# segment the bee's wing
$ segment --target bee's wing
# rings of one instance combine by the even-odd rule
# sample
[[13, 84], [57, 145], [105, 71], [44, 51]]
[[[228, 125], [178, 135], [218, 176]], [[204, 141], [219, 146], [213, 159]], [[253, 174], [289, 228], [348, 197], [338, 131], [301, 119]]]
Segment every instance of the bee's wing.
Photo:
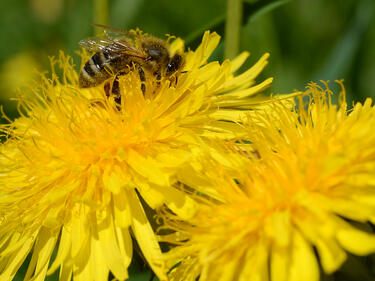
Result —
[[79, 41], [79, 45], [91, 52], [97, 52], [122, 53], [130, 53], [141, 57], [142, 53], [137, 49], [130, 45], [126, 40], [126, 38], [115, 38], [111, 39], [106, 36], [98, 36], [96, 37], [92, 37]]
[[104, 33], [106, 36], [108, 38], [112, 40], [123, 40], [123, 41], [128, 39], [129, 37], [129, 35], [117, 30], [109, 29], [104, 29]]
[[115, 41], [123, 41], [125, 42], [130, 40], [130, 37], [134, 37], [134, 34], [128, 31], [113, 27], [99, 24], [94, 24], [92, 25], [103, 29], [104, 34], [107, 39]]
[[105, 25], [99, 24], [94, 24], [92, 25], [103, 29], [105, 34], [110, 38], [114, 39], [115, 38], [119, 38], [123, 36], [133, 36], [133, 34], [131, 32], [117, 28]]
[[87, 50], [92, 52], [107, 51], [119, 52], [121, 49], [119, 45], [114, 41], [110, 39], [103, 36], [99, 36], [95, 37], [91, 37], [80, 41], [79, 44], [81, 46]]

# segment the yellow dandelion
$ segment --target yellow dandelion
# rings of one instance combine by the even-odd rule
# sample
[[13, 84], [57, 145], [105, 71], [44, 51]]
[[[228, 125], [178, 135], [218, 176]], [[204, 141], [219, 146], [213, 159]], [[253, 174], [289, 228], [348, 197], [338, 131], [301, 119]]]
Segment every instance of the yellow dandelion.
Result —
[[[185, 220], [195, 213], [195, 202], [173, 186], [176, 181], [176, 170], [188, 160], [204, 138], [213, 137], [229, 138], [236, 134], [239, 127], [232, 121], [240, 121], [244, 110], [258, 105], [251, 97], [270, 86], [271, 78], [256, 86], [254, 79], [267, 63], [268, 54], [264, 55], [252, 68], [237, 76], [233, 74], [241, 65], [249, 54], [244, 53], [232, 61], [206, 63], [208, 58], [219, 42], [219, 36], [215, 33], [206, 32], [197, 50], [183, 53], [185, 60], [184, 68], [175, 84], [164, 78], [158, 84], [152, 79], [146, 79], [146, 91], [143, 95], [138, 73], [131, 72], [120, 77], [119, 84], [122, 97], [120, 106], [112, 97], [107, 98], [102, 85], [94, 88], [82, 89], [78, 87], [78, 75], [70, 59], [62, 55], [52, 63], [53, 71], [51, 80], [44, 77], [32, 90], [32, 95], [19, 96], [21, 117], [2, 126], [1, 130], [6, 141], [0, 145], [0, 280], [8, 281], [12, 279], [27, 256], [32, 254], [25, 280], [44, 280], [45, 276], [59, 269], [60, 280], [107, 280], [110, 271], [117, 280], [128, 279], [127, 269], [132, 259], [132, 233], [149, 265], [161, 281], [167, 279], [161, 250], [141, 203], [140, 197], [153, 209], [165, 205]], [[182, 48], [183, 42], [179, 38], [169, 46], [172, 53]], [[62, 68], [63, 76], [58, 80], [55, 69], [56, 65]], [[52, 258], [55, 248], [58, 254]]]
[[215, 199], [201, 198], [201, 208], [191, 220], [183, 222], [169, 213], [163, 213], [168, 225], [177, 232], [160, 238], [178, 245], [169, 252], [170, 274], [171, 280], [200, 281], [212, 280], [229, 281], [267, 280], [276, 281], [317, 281], [320, 276], [318, 258], [325, 273], [329, 274], [337, 270], [345, 260], [348, 252], [357, 255], [365, 255], [375, 252], [375, 236], [358, 225], [375, 222], [375, 108], [369, 99], [363, 104], [357, 103], [351, 111], [346, 107], [344, 91], [339, 106], [331, 104], [330, 91], [311, 83], [307, 92], [311, 102], [304, 107], [303, 97], [299, 97], [299, 109], [291, 110], [281, 103], [272, 104], [273, 114], [253, 114], [247, 127], [253, 151], [247, 152], [235, 145], [214, 151], [201, 165], [205, 166], [200, 173], [189, 176], [186, 171], [180, 178], [189, 182], [190, 187], [210, 195]]

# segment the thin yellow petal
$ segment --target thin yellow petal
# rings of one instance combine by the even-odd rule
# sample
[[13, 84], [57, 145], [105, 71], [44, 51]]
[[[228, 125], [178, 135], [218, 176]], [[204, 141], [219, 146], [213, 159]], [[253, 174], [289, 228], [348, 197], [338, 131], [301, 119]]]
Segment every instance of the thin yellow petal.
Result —
[[337, 232], [337, 238], [342, 247], [348, 251], [354, 254], [359, 255], [367, 255], [375, 252], [375, 235], [366, 233], [362, 231], [352, 228], [347, 228], [341, 229]]
[[56, 242], [58, 237], [58, 231], [54, 230], [50, 230], [42, 227], [38, 234], [38, 237], [34, 246], [33, 252], [29, 266], [25, 276], [24, 280], [31, 280], [40, 281], [44, 280], [47, 272], [50, 258], [55, 247]]
[[315, 241], [315, 244], [320, 257], [322, 266], [326, 274], [330, 274], [337, 270], [343, 263], [346, 259], [347, 256], [344, 250], [338, 245], [336, 241], [327, 241], [323, 239], [319, 239], [321, 240]]
[[275, 245], [274, 245], [271, 250], [270, 259], [271, 257], [270, 264], [270, 272], [271, 280], [274, 281], [287, 281], [289, 276], [290, 263], [291, 261], [290, 256], [290, 252], [291, 254], [290, 248], [282, 247]]
[[[235, 91], [231, 93], [223, 95], [218, 97], [218, 102], [216, 103], [222, 106], [232, 106], [239, 102], [243, 99], [254, 95], [263, 92], [269, 88], [270, 88], [273, 81], [273, 78], [269, 78], [264, 81], [252, 87], [243, 90]], [[254, 99], [253, 102], [256, 103], [256, 99]]]
[[[100, 281], [109, 279], [108, 278], [109, 272], [109, 268], [107, 265], [108, 262], [106, 258], [106, 255], [103, 255], [102, 247], [100, 241], [92, 237], [91, 242], [90, 240], [91, 246], [91, 254], [93, 257], [90, 261], [91, 263], [91, 267], [94, 272], [93, 274], [95, 279], [95, 281]], [[125, 278], [129, 277], [126, 273]]]
[[125, 279], [127, 276], [127, 268], [128, 264], [125, 264], [122, 258], [117, 242], [117, 236], [115, 232], [115, 228], [113, 224], [113, 218], [108, 215], [106, 219], [100, 224], [98, 224], [98, 235], [99, 241], [103, 255], [104, 260], [115, 277], [121, 280]]
[[231, 72], [235, 72], [236, 71], [241, 67], [248, 57], [249, 57], [250, 53], [246, 51], [244, 51], [236, 57], [231, 61]]
[[128, 202], [128, 198], [126, 196], [125, 192], [121, 192], [113, 195], [114, 213], [114, 217], [116, 226], [124, 228], [127, 228], [131, 223], [131, 213]]
[[172, 55], [173, 55], [178, 52], [183, 52], [184, 48], [184, 42], [181, 38], [177, 38], [171, 42], [169, 50], [171, 54]]
[[197, 204], [195, 201], [182, 191], [180, 191], [174, 188], [166, 187], [164, 188], [160, 188], [168, 195], [164, 196], [166, 197], [166, 204], [172, 211], [183, 219], [188, 219], [192, 218], [195, 214], [197, 210]]
[[62, 265], [67, 258], [70, 252], [71, 248], [71, 241], [72, 237], [71, 236], [71, 232], [65, 227], [63, 227], [61, 231], [60, 239], [57, 254], [47, 273], [47, 274], [51, 274], [61, 265]]
[[132, 214], [132, 229], [144, 256], [153, 270], [160, 280], [167, 280], [166, 271], [161, 251], [155, 235], [149, 222], [140, 203], [137, 195], [134, 190], [129, 190], [127, 193]]
[[269, 260], [269, 254], [267, 242], [263, 239], [257, 241], [256, 245], [250, 249], [249, 249], [245, 258], [247, 261], [246, 266], [242, 270], [239, 277], [239, 281], [245, 281], [249, 280], [260, 281], [269, 281], [269, 263], [268, 258]]
[[133, 248], [132, 239], [130, 235], [129, 230], [127, 229], [116, 227], [116, 233], [118, 244], [119, 249], [122, 257], [122, 262], [127, 266], [129, 266], [132, 260], [132, 254]]
[[103, 174], [103, 183], [106, 188], [110, 191], [115, 194], [119, 193], [124, 185], [125, 184], [124, 179], [121, 175], [123, 174], [123, 170], [122, 172], [119, 167], [117, 165], [112, 167], [111, 166], [107, 166]]
[[158, 164], [156, 161], [149, 157], [144, 157], [134, 150], [129, 149], [128, 156], [128, 162], [131, 167], [141, 175], [147, 179], [151, 182], [161, 186], [165, 186], [169, 185], [169, 177], [159, 169]]
[[0, 281], [6, 281], [13, 280], [13, 278], [17, 272], [18, 269], [22, 264], [24, 260], [28, 254], [34, 243], [34, 239], [28, 238], [30, 239], [26, 240], [22, 248], [18, 251], [13, 253], [12, 255], [7, 258], [8, 262], [5, 269], [1, 274], [0, 277]]
[[91, 249], [91, 241], [88, 241], [88, 243], [85, 243], [78, 256], [74, 257], [73, 270], [73, 280], [83, 281], [90, 280], [94, 280], [94, 270], [92, 267], [94, 263], [93, 261], [94, 257], [93, 255], [90, 255]]
[[71, 263], [66, 263], [68, 264], [62, 264], [60, 268], [59, 277], [59, 281], [71, 281], [71, 279], [73, 272], [73, 267]]
[[312, 248], [296, 229], [293, 234], [293, 245], [292, 260], [290, 270], [290, 281], [298, 281], [302, 280], [307, 281], [318, 281], [320, 276], [318, 264]]
[[243, 73], [232, 79], [227, 81], [223, 86], [223, 88], [228, 89], [232, 89], [233, 87], [245, 84], [249, 85], [249, 81], [252, 81], [264, 68], [268, 63], [267, 60], [269, 58], [269, 54], [267, 53], [266, 53], [259, 59], [257, 63], [248, 70]]
[[87, 225], [85, 225], [85, 222], [87, 218], [87, 213], [85, 213], [85, 206], [79, 206], [81, 207], [77, 207], [77, 211], [73, 214], [72, 219], [71, 225], [68, 230], [70, 230], [72, 239], [71, 240], [72, 244], [71, 249], [71, 255], [72, 257], [76, 257], [82, 250], [83, 249], [87, 247], [89, 240], [89, 236], [87, 232]]

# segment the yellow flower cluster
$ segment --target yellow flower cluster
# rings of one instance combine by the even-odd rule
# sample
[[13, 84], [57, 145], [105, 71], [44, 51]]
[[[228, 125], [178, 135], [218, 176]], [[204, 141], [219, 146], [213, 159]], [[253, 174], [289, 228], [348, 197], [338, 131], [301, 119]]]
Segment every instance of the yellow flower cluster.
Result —
[[[356, 255], [366, 255], [375, 252], [375, 236], [367, 223], [375, 223], [375, 134], [373, 130], [375, 123], [375, 110], [369, 99], [363, 105], [359, 103], [349, 112], [345, 100], [345, 92], [341, 93], [339, 106], [331, 104], [331, 91], [312, 83], [306, 92], [298, 98], [298, 106], [293, 109], [277, 102], [272, 105], [272, 112], [249, 117], [242, 125], [249, 131], [246, 140], [251, 143], [248, 147], [235, 143], [218, 146], [211, 146], [211, 150], [201, 166], [194, 164], [196, 173], [189, 182], [189, 186], [210, 196], [194, 196], [202, 205], [192, 220], [182, 221], [166, 209], [163, 216], [170, 228], [176, 232], [163, 236], [163, 240], [178, 245], [169, 251], [168, 258], [171, 267], [170, 280], [226, 280], [317, 281], [320, 277], [318, 258], [325, 273], [330, 274], [337, 270], [347, 258], [346, 251]], [[185, 173], [182, 178], [189, 177]]]
[[[270, 98], [261, 95], [271, 84], [272, 78], [255, 85], [255, 79], [267, 63], [268, 54], [264, 55], [253, 67], [239, 75], [234, 74], [249, 56], [245, 52], [232, 61], [227, 60], [222, 63], [206, 61], [219, 42], [218, 34], [206, 32], [198, 49], [184, 52], [184, 67], [175, 83], [163, 78], [159, 83], [147, 78], [144, 93], [137, 73], [131, 72], [120, 77], [121, 106], [106, 94], [102, 86], [84, 89], [78, 87], [78, 75], [70, 58], [61, 54], [59, 59], [52, 61], [52, 78], [42, 77], [29, 94], [19, 97], [20, 117], [0, 127], [4, 140], [0, 147], [0, 281], [11, 281], [28, 256], [30, 260], [24, 280], [43, 280], [58, 269], [60, 281], [106, 281], [111, 274], [116, 280], [126, 280], [132, 259], [133, 237], [150, 267], [160, 280], [219, 280], [224, 281], [247, 280], [319, 280], [319, 269], [314, 246], [326, 274], [335, 271], [346, 258], [345, 251], [362, 255], [375, 252], [375, 237], [357, 228], [353, 222], [375, 222], [375, 135], [372, 131], [375, 121], [375, 111], [369, 100], [363, 105], [357, 104], [351, 112], [347, 110], [344, 95], [339, 106], [331, 105], [329, 90], [311, 84], [307, 92]], [[183, 42], [177, 38], [170, 46], [171, 53], [183, 50]], [[162, 217], [159, 236], [155, 234], [154, 213]], [[162, 251], [159, 242], [169, 242], [170, 251]], [[61, 67], [63, 74], [61, 78], [57, 77], [55, 67]], [[298, 106], [294, 103], [293, 96], [298, 96]]]

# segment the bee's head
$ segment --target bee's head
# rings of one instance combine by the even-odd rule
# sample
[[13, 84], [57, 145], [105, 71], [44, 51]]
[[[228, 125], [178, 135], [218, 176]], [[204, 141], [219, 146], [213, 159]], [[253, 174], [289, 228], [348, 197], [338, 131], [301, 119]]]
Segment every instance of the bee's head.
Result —
[[159, 40], [153, 40], [149, 39], [151, 40], [146, 40], [142, 43], [142, 47], [147, 56], [146, 60], [151, 62], [153, 61], [159, 64], [165, 64], [168, 62], [169, 58], [169, 53], [167, 49], [163, 44], [164, 43], [157, 41]]

